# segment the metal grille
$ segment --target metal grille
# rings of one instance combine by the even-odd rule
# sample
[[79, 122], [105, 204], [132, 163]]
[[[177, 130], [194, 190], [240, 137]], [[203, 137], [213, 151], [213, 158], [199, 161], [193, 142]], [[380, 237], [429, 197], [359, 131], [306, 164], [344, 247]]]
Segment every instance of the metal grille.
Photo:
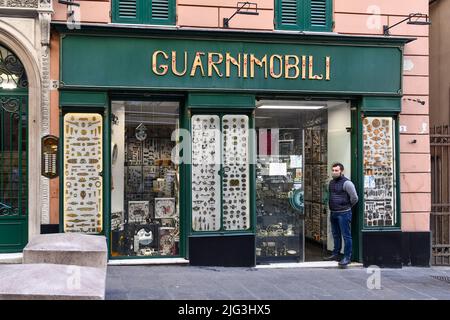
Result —
[[327, 0], [311, 0], [311, 26], [319, 27], [323, 27], [326, 26], [326, 4]]
[[432, 184], [432, 205], [430, 226], [432, 233], [432, 264], [437, 265], [450, 265], [450, 175], [450, 135], [448, 126], [438, 126], [431, 128], [430, 134], [431, 160]]
[[298, 7], [297, 0], [281, 0], [281, 19], [282, 24], [287, 25], [297, 25], [297, 15]]
[[26, 96], [5, 94], [0, 97], [0, 217], [25, 216], [27, 209], [27, 110]]
[[155, 19], [168, 19], [169, 17], [169, 0], [152, 0], [152, 18]]

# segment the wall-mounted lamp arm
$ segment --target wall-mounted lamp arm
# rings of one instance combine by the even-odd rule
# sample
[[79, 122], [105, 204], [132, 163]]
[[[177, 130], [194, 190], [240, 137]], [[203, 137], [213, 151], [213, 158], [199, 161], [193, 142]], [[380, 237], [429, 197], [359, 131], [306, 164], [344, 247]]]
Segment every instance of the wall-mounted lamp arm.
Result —
[[[385, 35], [389, 35], [389, 30], [394, 27], [408, 20], [408, 24], [419, 25], [430, 25], [431, 23], [429, 18], [427, 14], [417, 13], [413, 13], [415, 14], [409, 14], [408, 17], [398, 22], [391, 26], [385, 25], [383, 25], [383, 34]], [[410, 20], [413, 18], [423, 18], [426, 20], [424, 21], [417, 21], [419, 20], [414, 21]]]
[[[224, 28], [228, 28], [229, 26], [229, 21], [237, 14], [257, 15], [259, 15], [257, 5], [256, 3], [247, 2], [238, 2], [238, 6], [236, 11], [235, 11], [231, 17], [227, 18], [223, 18], [223, 26]], [[250, 9], [251, 5], [254, 5], [254, 7], [256, 11], [253, 12], [249, 11], [242, 11], [240, 10], [244, 9], [247, 5]], [[242, 6], [239, 7], [239, 3], [240, 4], [242, 3]]]
[[60, 0], [58, 0], [58, 3], [63, 4], [74, 6], [78, 6], [79, 8], [80, 4], [78, 3], [76, 3], [72, 1]]

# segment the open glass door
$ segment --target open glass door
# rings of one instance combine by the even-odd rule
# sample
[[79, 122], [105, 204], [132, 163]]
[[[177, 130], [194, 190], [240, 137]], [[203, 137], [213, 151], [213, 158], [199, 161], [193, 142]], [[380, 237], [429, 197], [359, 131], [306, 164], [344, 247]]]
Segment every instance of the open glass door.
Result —
[[333, 243], [329, 224], [328, 195], [328, 183], [330, 179], [330, 164], [336, 161], [344, 163], [346, 176], [350, 177], [350, 134], [347, 130], [350, 126], [350, 109], [348, 103], [341, 101], [276, 101], [262, 100], [257, 104], [256, 119], [257, 151], [256, 190], [257, 211], [256, 246], [256, 256], [259, 263], [275, 261], [321, 261], [333, 247]]

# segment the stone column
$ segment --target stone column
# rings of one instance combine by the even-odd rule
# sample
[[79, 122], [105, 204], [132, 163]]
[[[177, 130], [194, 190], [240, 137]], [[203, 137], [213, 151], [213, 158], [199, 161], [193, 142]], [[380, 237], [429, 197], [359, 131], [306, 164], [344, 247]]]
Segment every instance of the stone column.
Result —
[[[49, 135], [50, 131], [50, 58], [49, 54], [50, 50], [49, 48], [50, 44], [50, 26], [52, 10], [52, 4], [51, 0], [39, 0], [39, 13], [40, 45], [40, 62], [42, 87], [41, 88], [41, 136]], [[41, 224], [50, 224], [50, 192], [49, 179], [40, 175], [41, 199]]]

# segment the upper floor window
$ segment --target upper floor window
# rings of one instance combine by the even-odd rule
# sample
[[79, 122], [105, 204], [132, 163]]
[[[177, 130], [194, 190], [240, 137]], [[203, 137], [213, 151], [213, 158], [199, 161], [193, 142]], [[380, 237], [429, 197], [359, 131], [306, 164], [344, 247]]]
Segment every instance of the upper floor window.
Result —
[[113, 22], [121, 23], [140, 24], [175, 25], [175, 0], [113, 0], [113, 13], [112, 18]]
[[276, 24], [276, 29], [285, 30], [325, 31], [331, 31], [332, 27], [332, 0], [275, 0]]

